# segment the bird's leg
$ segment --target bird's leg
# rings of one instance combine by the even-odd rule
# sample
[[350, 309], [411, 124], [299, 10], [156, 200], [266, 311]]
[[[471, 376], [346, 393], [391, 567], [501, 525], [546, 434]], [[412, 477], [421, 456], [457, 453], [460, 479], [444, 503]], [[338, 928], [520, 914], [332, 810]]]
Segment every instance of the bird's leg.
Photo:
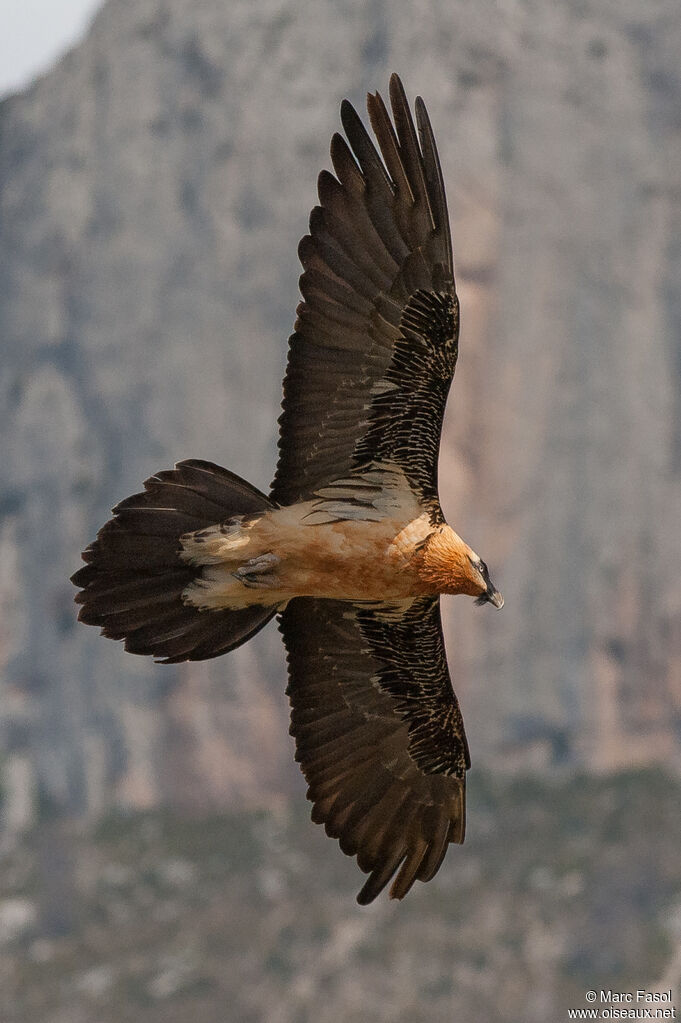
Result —
[[281, 560], [278, 556], [270, 551], [244, 562], [232, 575], [247, 587], [252, 588], [271, 588], [279, 582], [274, 570]]

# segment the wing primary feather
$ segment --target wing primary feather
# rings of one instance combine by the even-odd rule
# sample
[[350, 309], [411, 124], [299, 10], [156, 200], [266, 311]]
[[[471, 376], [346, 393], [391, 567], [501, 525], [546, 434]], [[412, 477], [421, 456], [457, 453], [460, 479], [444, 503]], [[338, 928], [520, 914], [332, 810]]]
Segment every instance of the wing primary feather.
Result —
[[343, 244], [347, 252], [350, 239], [353, 253], [365, 249], [372, 262], [386, 275], [389, 284], [399, 271], [399, 263], [390, 253], [371, 219], [365, 204], [355, 199], [344, 189], [342, 184], [328, 171], [322, 171], [319, 176], [318, 187], [319, 198], [323, 207], [329, 211], [346, 232], [346, 240]]
[[[367, 216], [398, 269], [409, 252], [409, 248], [396, 224], [394, 212], [395, 198], [393, 187], [387, 183], [384, 170], [382, 176], [364, 176], [362, 168], [359, 168], [348, 145], [340, 135], [336, 134], [332, 141], [331, 154], [333, 165], [339, 180], [357, 204], [365, 208]], [[372, 145], [375, 160], [380, 161]]]
[[430, 836], [427, 850], [420, 864], [416, 877], [423, 882], [429, 881], [437, 872], [443, 860], [447, 850], [450, 819], [440, 808], [434, 806], [424, 809], [422, 827], [423, 833]]
[[401, 900], [409, 891], [417, 877], [420, 867], [428, 849], [428, 842], [420, 836], [414, 847], [409, 850], [391, 887], [389, 894], [391, 899]]
[[363, 273], [376, 288], [382, 291], [389, 290], [394, 276], [394, 268], [391, 274], [377, 262], [373, 253], [366, 244], [366, 239], [360, 235], [356, 224], [348, 223], [345, 218], [327, 206], [322, 205], [316, 215], [315, 223], [311, 222], [311, 232], [321, 240], [332, 239], [336, 247], [341, 249], [356, 268]]
[[414, 207], [415, 198], [400, 155], [398, 140], [386, 108], [379, 93], [367, 97], [368, 114], [387, 168], [394, 183], [394, 197], [392, 203], [393, 214], [401, 234], [411, 247], [422, 244], [426, 238], [414, 233], [411, 214]]
[[432, 212], [424, 173], [424, 163], [410, 109], [402, 83], [398, 75], [392, 74], [389, 87], [391, 104], [398, 139], [400, 156], [410, 181], [415, 203], [428, 218], [431, 230], [435, 230], [435, 223]]
[[436, 261], [441, 263], [447, 269], [451, 286], [454, 281], [454, 272], [450, 224], [443, 176], [438, 152], [429, 116], [421, 96], [416, 98], [416, 116], [424, 162], [429, 197], [436, 228], [432, 243], [433, 253]]
[[393, 186], [391, 180], [361, 119], [350, 102], [345, 99], [341, 105], [341, 120], [349, 143], [365, 176], [367, 183], [383, 192], [386, 199], [394, 197]]
[[373, 278], [363, 273], [354, 262], [350, 254], [346, 253], [339, 243], [327, 229], [324, 210], [320, 207], [314, 207], [310, 217], [310, 230], [316, 251], [329, 269], [340, 279], [344, 281], [358, 293], [372, 301], [376, 287], [381, 287], [383, 278], [376, 280], [376, 270], [373, 271]]
[[357, 902], [361, 905], [368, 905], [380, 894], [392, 877], [406, 854], [403, 846], [396, 846], [392, 851], [391, 856], [374, 869], [357, 896]]

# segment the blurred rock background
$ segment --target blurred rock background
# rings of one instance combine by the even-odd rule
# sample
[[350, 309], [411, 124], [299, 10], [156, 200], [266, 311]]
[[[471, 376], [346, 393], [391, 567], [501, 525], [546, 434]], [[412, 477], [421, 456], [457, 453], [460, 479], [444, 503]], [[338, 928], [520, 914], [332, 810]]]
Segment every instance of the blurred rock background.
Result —
[[599, 774], [657, 764], [674, 773], [681, 763], [681, 208], [681, 20], [677, 0], [562, 0], [554, 5], [527, 0], [327, 0], [315, 4], [290, 0], [107, 0], [84, 40], [31, 88], [0, 103], [0, 782], [3, 838], [15, 852], [32, 835], [64, 856], [42, 855], [43, 877], [71, 877], [56, 915], [69, 933], [78, 875], [61, 822], [83, 828], [115, 812], [288, 813], [303, 797], [287, 734], [284, 657], [274, 627], [223, 660], [179, 667], [156, 667], [76, 624], [70, 575], [112, 506], [154, 472], [186, 457], [212, 458], [266, 489], [274, 470], [280, 389], [300, 270], [296, 255], [343, 95], [362, 107], [366, 89], [386, 91], [390, 71], [399, 70], [410, 96], [424, 95], [435, 126], [448, 187], [462, 315], [461, 356], [442, 441], [441, 488], [446, 515], [488, 562], [507, 602], [500, 616], [465, 601], [445, 601], [448, 653], [477, 768], [531, 773], [549, 787], [557, 772]]

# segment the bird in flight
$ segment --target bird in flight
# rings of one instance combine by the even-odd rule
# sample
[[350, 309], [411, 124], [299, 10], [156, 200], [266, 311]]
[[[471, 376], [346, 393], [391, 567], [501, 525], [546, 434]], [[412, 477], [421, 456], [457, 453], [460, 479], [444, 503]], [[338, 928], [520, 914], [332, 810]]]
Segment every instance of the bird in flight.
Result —
[[458, 355], [459, 316], [445, 189], [433, 133], [423, 100], [415, 100], [416, 127], [400, 79], [390, 79], [391, 118], [379, 94], [368, 95], [367, 108], [378, 149], [350, 102], [342, 102], [341, 118], [346, 137], [333, 135], [330, 153], [335, 174], [322, 170], [318, 183], [319, 200], [299, 249], [302, 297], [289, 345], [276, 472], [269, 496], [227, 470], [204, 460], [186, 460], [145, 480], [144, 491], [121, 502], [82, 556], [87, 564], [74, 574], [81, 622], [101, 627], [103, 635], [124, 641], [127, 650], [169, 663], [216, 657], [243, 644], [277, 614], [288, 657], [291, 729], [314, 818], [368, 876], [357, 898], [367, 905], [392, 881], [390, 896], [401, 900], [416, 880], [429, 881], [439, 869], [449, 843], [462, 843], [465, 829], [465, 777], [470, 761], [461, 712], [449, 677], [440, 616], [440, 594], [466, 594], [500, 609], [504, 602], [481, 559], [445, 521], [438, 497], [438, 454], [444, 411]]

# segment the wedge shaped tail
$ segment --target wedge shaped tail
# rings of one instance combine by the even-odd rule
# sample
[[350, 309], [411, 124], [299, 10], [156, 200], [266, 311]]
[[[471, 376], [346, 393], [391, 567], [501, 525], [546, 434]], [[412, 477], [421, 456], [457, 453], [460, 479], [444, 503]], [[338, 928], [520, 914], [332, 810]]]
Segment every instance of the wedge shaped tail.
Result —
[[180, 536], [239, 515], [256, 515], [274, 507], [268, 498], [254, 487], [227, 470], [207, 461], [193, 460], [178, 463], [174, 469], [159, 472], [144, 482], [145, 490], [121, 502], [113, 510], [113, 517], [100, 530], [96, 540], [81, 554], [86, 564], [72, 576], [72, 581], [80, 590], [75, 599], [81, 605], [79, 621], [101, 627], [104, 636], [125, 640], [125, 649], [133, 653], [152, 655], [164, 663], [209, 659], [238, 647], [262, 628], [276, 612], [277, 606], [253, 605], [237, 610], [200, 610], [184, 602], [183, 593], [200, 571], [180, 559]]

